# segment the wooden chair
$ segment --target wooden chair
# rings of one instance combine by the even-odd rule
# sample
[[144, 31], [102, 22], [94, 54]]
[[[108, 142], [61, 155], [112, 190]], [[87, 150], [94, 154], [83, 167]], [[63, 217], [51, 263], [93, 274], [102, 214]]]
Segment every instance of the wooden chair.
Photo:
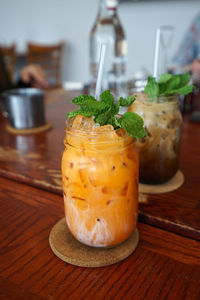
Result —
[[15, 44], [13, 44], [9, 46], [1, 45], [0, 44], [0, 49], [3, 55], [5, 63], [7, 69], [11, 80], [13, 81], [15, 76], [16, 66], [16, 48]]
[[27, 60], [28, 64], [35, 64], [40, 65], [43, 69], [44, 70], [47, 81], [50, 86], [60, 86], [61, 82], [61, 70], [62, 56], [64, 43], [60, 43], [55, 45], [42, 45], [28, 42], [27, 46], [28, 50], [27, 51]]

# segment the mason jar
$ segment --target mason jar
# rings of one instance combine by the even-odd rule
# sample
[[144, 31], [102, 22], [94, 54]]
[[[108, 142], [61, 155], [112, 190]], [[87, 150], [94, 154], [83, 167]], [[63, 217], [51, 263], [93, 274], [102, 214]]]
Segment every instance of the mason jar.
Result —
[[79, 241], [84, 244], [95, 247], [109, 247], [117, 245], [128, 239], [135, 229], [138, 216], [138, 178], [139, 174], [138, 157], [134, 147], [134, 140], [121, 129], [115, 131], [111, 125], [96, 127], [93, 131], [89, 131], [73, 128], [68, 121], [66, 128], [65, 148], [62, 159], [62, 175], [64, 199], [65, 215], [67, 224], [73, 236]]
[[147, 184], [160, 184], [165, 182], [172, 178], [176, 173], [179, 167], [179, 159], [182, 123], [182, 117], [179, 107], [178, 96], [159, 96], [156, 101], [147, 97], [145, 93], [138, 93], [136, 96], [136, 100], [131, 106], [130, 110], [138, 114], [143, 118], [147, 136], [144, 138], [137, 140], [135, 144], [139, 159], [139, 182]]

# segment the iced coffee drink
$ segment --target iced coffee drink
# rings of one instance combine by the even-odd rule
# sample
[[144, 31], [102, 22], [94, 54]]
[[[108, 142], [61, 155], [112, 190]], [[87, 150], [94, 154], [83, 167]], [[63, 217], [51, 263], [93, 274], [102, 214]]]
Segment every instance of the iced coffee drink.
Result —
[[127, 239], [133, 232], [136, 226], [138, 214], [138, 158], [134, 146], [134, 139], [127, 135], [124, 129], [114, 129], [112, 125], [108, 125], [100, 126], [95, 124], [92, 118], [87, 118], [78, 114], [77, 116], [68, 120], [66, 127], [65, 149], [62, 160], [62, 172], [65, 214], [68, 227], [75, 238], [86, 245], [98, 247], [110, 247], [121, 243]]
[[134, 111], [142, 117], [144, 121], [144, 126], [147, 133], [147, 137], [136, 141], [136, 147], [139, 157], [139, 165], [140, 163], [139, 172], [140, 176], [139, 178], [140, 182], [148, 184], [159, 184], [167, 181], [175, 175], [178, 169], [179, 163], [179, 157], [181, 133], [182, 121], [182, 117], [179, 109], [179, 105], [177, 96], [159, 96], [156, 101], [156, 102], [151, 99], [144, 93], [138, 93], [136, 96], [136, 100], [129, 109], [130, 111]]

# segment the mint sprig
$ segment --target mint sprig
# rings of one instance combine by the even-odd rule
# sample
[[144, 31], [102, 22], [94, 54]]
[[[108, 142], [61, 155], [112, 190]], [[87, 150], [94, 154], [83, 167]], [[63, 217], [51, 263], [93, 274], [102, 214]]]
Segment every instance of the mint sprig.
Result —
[[129, 111], [125, 113], [118, 121], [121, 126], [120, 127], [125, 129], [126, 131], [131, 137], [136, 138], [138, 139], [146, 136], [147, 134], [143, 127], [144, 121], [143, 123], [143, 119], [137, 114]]
[[93, 96], [89, 95], [80, 95], [80, 96], [73, 98], [72, 102], [75, 104], [80, 106], [80, 108], [76, 111], [72, 111], [68, 113], [68, 118], [70, 118], [80, 114], [84, 115], [85, 117], [89, 117], [98, 115], [99, 113], [103, 113], [109, 109], [109, 105], [103, 102], [98, 102], [98, 104], [96, 100]]
[[153, 99], [157, 97], [159, 94], [159, 86], [154, 77], [149, 77], [148, 80], [147, 84], [144, 91], [145, 91], [145, 92], [149, 97]]
[[100, 94], [100, 101], [96, 100], [93, 96], [89, 95], [81, 95], [72, 99], [72, 103], [79, 105], [79, 110], [69, 112], [67, 116], [69, 118], [73, 117], [79, 114], [88, 117], [94, 117], [95, 124], [99, 122], [100, 126], [110, 124], [116, 129], [120, 128], [124, 128], [129, 135], [134, 138], [142, 138], [146, 136], [146, 133], [143, 127], [143, 121], [141, 117], [135, 113], [131, 112], [127, 112], [120, 117], [118, 115], [120, 106], [129, 107], [135, 100], [135, 96], [130, 96], [126, 98], [120, 97], [118, 101], [115, 104], [114, 98], [109, 89], [105, 91]]
[[147, 84], [144, 90], [147, 95], [154, 100], [159, 96], [164, 95], [173, 95], [175, 94], [186, 95], [193, 91], [194, 87], [193, 85], [189, 85], [190, 78], [190, 74], [180, 74], [174, 75], [166, 73], [162, 74], [161, 76], [157, 83], [155, 77], [149, 77], [147, 83]]

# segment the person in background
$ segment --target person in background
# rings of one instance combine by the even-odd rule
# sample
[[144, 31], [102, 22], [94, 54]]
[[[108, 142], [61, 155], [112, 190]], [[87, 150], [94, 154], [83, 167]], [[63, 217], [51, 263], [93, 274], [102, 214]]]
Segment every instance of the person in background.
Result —
[[[199, 99], [200, 101], [200, 13], [194, 19], [185, 34], [177, 52], [177, 53], [172, 60], [172, 67], [170, 67], [170, 72], [175, 73], [190, 73], [192, 77], [193, 85], [194, 83], [195, 88], [190, 99], [193, 99], [190, 105], [190, 109], [192, 109], [192, 113], [190, 115], [190, 120], [196, 122], [200, 122], [200, 109], [199, 111], [200, 104]], [[187, 97], [184, 99], [183, 97], [183, 103], [187, 102]]]
[[6, 90], [18, 87], [32, 87], [43, 88], [47, 87], [47, 83], [42, 69], [40, 66], [31, 64], [26, 66], [21, 69], [19, 81], [16, 83], [12, 82], [10, 78], [4, 62], [4, 57], [0, 50], [0, 93], [1, 93]]
[[177, 54], [173, 57], [172, 61], [172, 65], [169, 70], [175, 73], [185, 73], [190, 72], [192, 75], [194, 81], [200, 81], [200, 14], [196, 16], [185, 34], [177, 52]]

